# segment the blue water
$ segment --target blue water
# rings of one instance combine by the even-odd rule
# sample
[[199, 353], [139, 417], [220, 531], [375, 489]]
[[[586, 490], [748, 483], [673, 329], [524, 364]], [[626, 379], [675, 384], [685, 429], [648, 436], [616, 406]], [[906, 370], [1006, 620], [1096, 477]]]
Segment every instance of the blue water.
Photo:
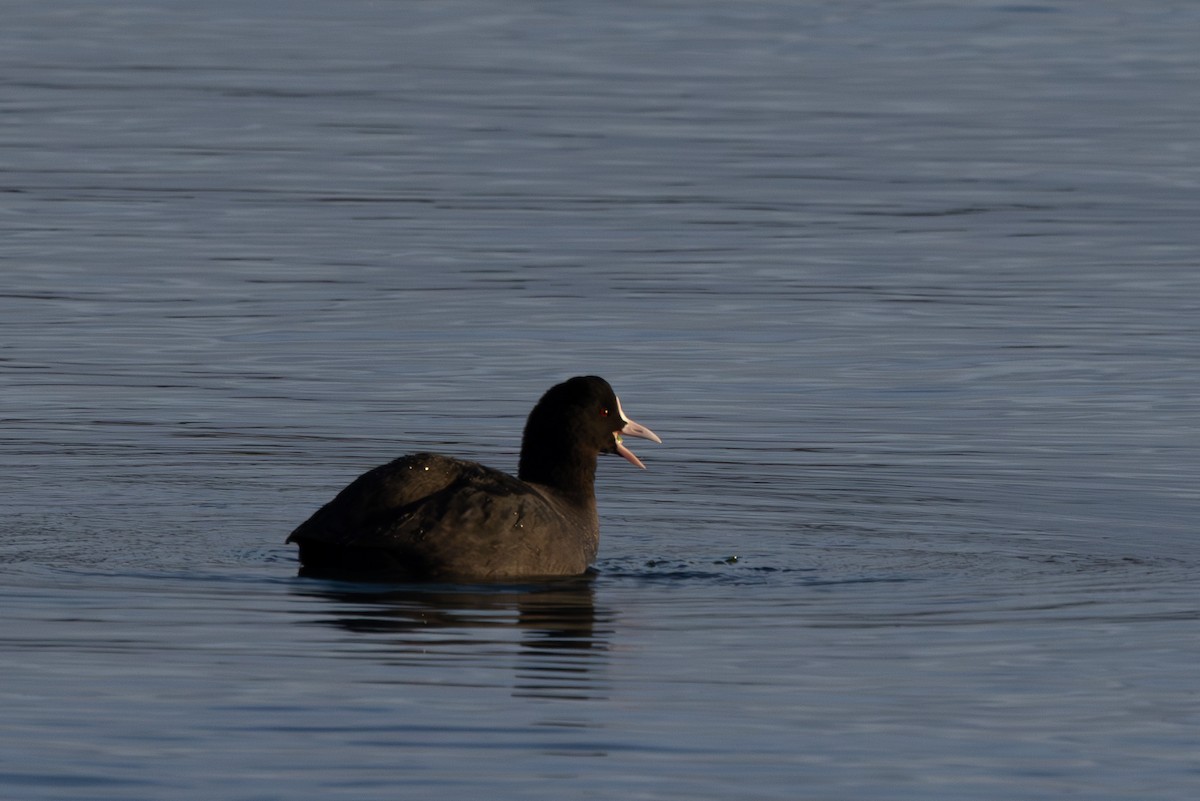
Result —
[[[19, 799], [905, 799], [1194, 799], [1200, 791], [1200, 541], [1197, 537], [1200, 307], [1200, 9], [1184, 3], [778, 3], [218, 2], [8, 2], [0, 42], [0, 797]], [[578, 372], [608, 377], [629, 414], [664, 437], [635, 447], [649, 470], [605, 458], [597, 477], [603, 535], [597, 575], [587, 580], [494, 587], [361, 585], [301, 579], [286, 534], [354, 476], [405, 451], [439, 450], [513, 470], [523, 417], [547, 386]]]

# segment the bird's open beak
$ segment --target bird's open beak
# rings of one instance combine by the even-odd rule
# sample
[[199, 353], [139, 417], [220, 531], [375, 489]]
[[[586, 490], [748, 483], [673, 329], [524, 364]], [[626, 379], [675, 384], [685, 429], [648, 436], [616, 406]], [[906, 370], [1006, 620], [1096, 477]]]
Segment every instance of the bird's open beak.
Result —
[[639, 437], [661, 444], [661, 439], [650, 429], [629, 419], [624, 413], [618, 397], [617, 406], [619, 417], [625, 424], [621, 429], [613, 433], [616, 444], [616, 450], [618, 454], [639, 468], [645, 469], [645, 466], [634, 453], [623, 445], [622, 435]]

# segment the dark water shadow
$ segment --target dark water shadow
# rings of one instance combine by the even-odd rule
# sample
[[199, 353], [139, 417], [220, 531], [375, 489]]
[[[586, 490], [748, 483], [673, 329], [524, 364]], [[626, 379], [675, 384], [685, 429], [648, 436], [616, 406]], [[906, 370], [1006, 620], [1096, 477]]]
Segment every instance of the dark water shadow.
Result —
[[301, 579], [293, 592], [328, 603], [328, 613], [314, 621], [361, 637], [371, 648], [360, 651], [397, 668], [397, 683], [421, 683], [434, 680], [444, 683], [457, 669], [511, 667], [513, 695], [573, 699], [603, 697], [606, 685], [601, 676], [613, 631], [612, 614], [597, 611], [592, 575], [574, 578], [522, 584], [453, 584], [437, 583], [377, 584]]

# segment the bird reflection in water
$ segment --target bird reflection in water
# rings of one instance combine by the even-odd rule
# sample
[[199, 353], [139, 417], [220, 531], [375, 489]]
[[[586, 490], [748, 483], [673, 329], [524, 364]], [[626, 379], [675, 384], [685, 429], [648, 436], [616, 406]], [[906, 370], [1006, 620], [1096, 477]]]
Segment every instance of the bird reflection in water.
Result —
[[[591, 574], [539, 583], [507, 584], [419, 584], [387, 585], [338, 582], [304, 585], [298, 593], [329, 602], [329, 612], [315, 621], [370, 638], [376, 648], [357, 654], [377, 656], [398, 667], [438, 670], [438, 681], [447, 680], [446, 671], [484, 667], [494, 669], [504, 664], [505, 657], [515, 653], [513, 695], [548, 698], [585, 699], [604, 696], [607, 684], [599, 676], [612, 632], [610, 614], [597, 613]], [[434, 680], [426, 673], [414, 674], [406, 672], [396, 682], [419, 684]], [[472, 673], [472, 682], [478, 679], [478, 671]]]

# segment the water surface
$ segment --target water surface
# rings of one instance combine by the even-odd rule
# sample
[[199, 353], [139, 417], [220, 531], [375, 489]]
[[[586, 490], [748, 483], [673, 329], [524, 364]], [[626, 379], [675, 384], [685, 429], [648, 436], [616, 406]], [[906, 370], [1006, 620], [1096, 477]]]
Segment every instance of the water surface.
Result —
[[[20, 799], [512, 798], [751, 799], [1193, 799], [1200, 788], [1197, 490], [1198, 194], [1198, 11], [1174, 2], [688, 4], [246, 3], [9, 3], [0, 40], [0, 424], [4, 513], [0, 527], [0, 790]], [[360, 585], [300, 579], [286, 533], [359, 472], [409, 450], [440, 450], [512, 470], [524, 415], [547, 386], [577, 372], [607, 376], [629, 412], [665, 438], [636, 448], [649, 470], [604, 459], [597, 479], [604, 541], [591, 579], [509, 586]]]

